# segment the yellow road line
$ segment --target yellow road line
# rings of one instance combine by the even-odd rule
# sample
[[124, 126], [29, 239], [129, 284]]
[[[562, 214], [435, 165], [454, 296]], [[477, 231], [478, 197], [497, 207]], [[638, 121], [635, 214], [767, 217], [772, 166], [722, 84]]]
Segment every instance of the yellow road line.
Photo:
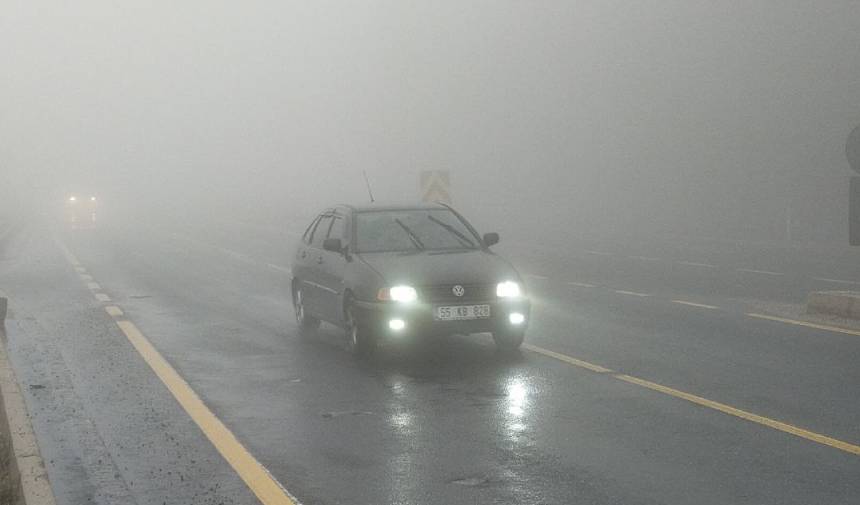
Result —
[[105, 309], [106, 312], [113, 317], [119, 317], [123, 316], [123, 312], [119, 307], [115, 306], [106, 306]]
[[805, 321], [796, 320], [756, 313], [748, 313], [747, 316], [755, 318], [773, 321], [800, 326], [851, 335], [860, 336], [860, 330], [855, 330], [839, 327], [814, 323]]
[[749, 421], [821, 444], [860, 456], [860, 446], [845, 442], [762, 416], [755, 414], [697, 396], [654, 383], [626, 375], [615, 375], [620, 380], [656, 391], [712, 409]]
[[710, 309], [719, 309], [719, 307], [711, 305], [704, 304], [686, 301], [684, 300], [672, 300], [672, 303], [695, 307]]
[[523, 344], [522, 347], [533, 352], [547, 356], [569, 364], [595, 372], [602, 373], [613, 372], [611, 370], [601, 366], [584, 361], [559, 353], [530, 344]]
[[[124, 319], [114, 321], [137, 351], [213, 445], [243, 480], [249, 488], [264, 505], [299, 505], [299, 503], [237, 439], [233, 433], [217, 418], [188, 384], [165, 359], [133, 323]], [[75, 267], [80, 266], [75, 257], [61, 241], [55, 237], [55, 241], [69, 262]], [[105, 311], [113, 317], [123, 316], [122, 310], [116, 306], [106, 306]]]
[[132, 322], [120, 319], [116, 323], [148, 364], [216, 448], [240, 476], [264, 505], [296, 505], [297, 502], [251, 453], [239, 442], [233, 434], [207, 407], [187, 383], [163, 357]]
[[[821, 444], [860, 456], [860, 446], [859, 446], [759, 415], [655, 383], [624, 374], [613, 374], [613, 378], [649, 389], [730, 415]], [[574, 358], [570, 356], [552, 351], [530, 344], [523, 344], [523, 348], [558, 360], [578, 367], [601, 373], [612, 372], [610, 369]]]
[[103, 293], [95, 293], [95, 297], [98, 301], [103, 302], [110, 302], [111, 300], [109, 296]]

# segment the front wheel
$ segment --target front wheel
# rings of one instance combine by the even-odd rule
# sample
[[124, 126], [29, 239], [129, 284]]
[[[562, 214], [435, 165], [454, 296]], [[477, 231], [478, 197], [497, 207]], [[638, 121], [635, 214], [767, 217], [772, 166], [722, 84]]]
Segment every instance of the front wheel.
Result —
[[505, 352], [513, 352], [519, 349], [524, 340], [525, 332], [516, 330], [504, 330], [493, 332], [492, 335], [496, 345], [499, 350]]
[[358, 320], [355, 315], [355, 309], [351, 301], [346, 308], [346, 325], [345, 325], [347, 349], [353, 354], [361, 356], [370, 356], [376, 351], [377, 345], [377, 341], [374, 335], [369, 331], [367, 327]]

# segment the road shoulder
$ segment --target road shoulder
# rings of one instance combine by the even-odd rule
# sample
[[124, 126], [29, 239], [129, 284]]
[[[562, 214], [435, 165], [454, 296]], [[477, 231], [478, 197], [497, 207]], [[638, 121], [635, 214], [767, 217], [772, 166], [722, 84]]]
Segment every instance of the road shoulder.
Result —
[[54, 505], [55, 501], [51, 486], [19, 384], [7, 358], [5, 329], [0, 321], [0, 436], [3, 440], [0, 468], [4, 470], [0, 487], [0, 500], [4, 503], [21, 503], [29, 505]]

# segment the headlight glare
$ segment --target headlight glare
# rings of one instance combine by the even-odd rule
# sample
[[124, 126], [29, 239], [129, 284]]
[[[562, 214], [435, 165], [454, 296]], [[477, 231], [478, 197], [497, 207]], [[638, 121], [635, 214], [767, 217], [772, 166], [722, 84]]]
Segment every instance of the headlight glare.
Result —
[[505, 281], [497, 284], [496, 293], [498, 297], [503, 298], [515, 298], [521, 296], [521, 290], [520, 286], [517, 282], [511, 281]]
[[403, 303], [414, 302], [417, 298], [417, 292], [414, 287], [403, 285], [390, 287], [388, 291], [390, 300]]

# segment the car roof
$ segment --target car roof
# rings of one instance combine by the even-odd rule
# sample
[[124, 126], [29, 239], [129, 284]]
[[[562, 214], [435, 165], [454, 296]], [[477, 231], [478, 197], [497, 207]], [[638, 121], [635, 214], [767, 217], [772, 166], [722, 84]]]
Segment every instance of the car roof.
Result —
[[334, 207], [336, 208], [347, 209], [353, 212], [391, 211], [406, 210], [421, 210], [444, 209], [450, 208], [446, 205], [438, 202], [430, 203], [421, 202], [417, 203], [396, 204], [394, 203], [373, 203], [357, 205], [342, 204]]

